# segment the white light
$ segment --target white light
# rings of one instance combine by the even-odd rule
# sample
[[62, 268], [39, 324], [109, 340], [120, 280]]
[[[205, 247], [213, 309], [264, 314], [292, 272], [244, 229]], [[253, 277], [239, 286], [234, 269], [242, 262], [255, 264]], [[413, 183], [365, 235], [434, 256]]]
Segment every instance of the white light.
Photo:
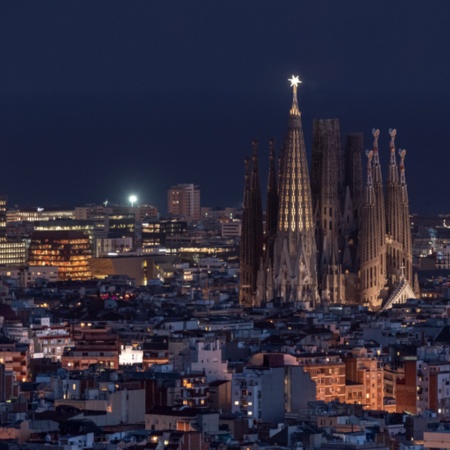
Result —
[[298, 85], [299, 84], [303, 82], [298, 78], [300, 77], [292, 75], [292, 78], [287, 81], [290, 81], [291, 85], [291, 87], [293, 86], [297, 87]]
[[129, 200], [131, 204], [131, 207], [133, 207], [135, 202], [137, 201], [137, 196], [133, 194], [134, 195], [130, 195], [129, 198]]

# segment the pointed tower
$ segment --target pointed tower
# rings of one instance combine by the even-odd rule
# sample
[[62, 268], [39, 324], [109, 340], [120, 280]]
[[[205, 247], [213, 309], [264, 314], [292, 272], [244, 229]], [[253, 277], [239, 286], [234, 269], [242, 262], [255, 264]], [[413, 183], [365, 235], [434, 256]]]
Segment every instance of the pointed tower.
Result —
[[402, 264], [406, 281], [412, 286], [414, 283], [412, 271], [412, 250], [411, 227], [409, 208], [408, 192], [407, 189], [405, 171], [405, 162], [406, 150], [399, 150], [400, 158], [400, 178], [401, 200], [401, 227], [403, 231], [402, 236], [402, 248], [403, 252], [402, 257]]
[[389, 133], [391, 137], [390, 144], [390, 158], [389, 171], [386, 192], [386, 223], [387, 227], [386, 242], [386, 271], [388, 286], [391, 287], [396, 284], [401, 274], [402, 258], [403, 236], [401, 198], [401, 193], [398, 168], [396, 159], [395, 144], [396, 130], [389, 129]]
[[[361, 207], [363, 200], [362, 154], [363, 154], [363, 133], [353, 133], [346, 135], [345, 143], [345, 162], [342, 216], [342, 233], [344, 240], [344, 244], [342, 260], [343, 269], [347, 274], [347, 278], [357, 273], [359, 269], [359, 254], [358, 250], [359, 242], [359, 233], [361, 221]], [[346, 295], [348, 301], [356, 301], [359, 295], [354, 288], [352, 295], [347, 291]], [[353, 287], [358, 285], [356, 278], [352, 283]]]
[[274, 249], [277, 228], [278, 214], [278, 195], [277, 178], [275, 158], [275, 145], [272, 138], [269, 143], [270, 147], [270, 154], [269, 171], [267, 193], [266, 216], [265, 225], [262, 263], [259, 269], [257, 277], [257, 282], [256, 303], [259, 305], [272, 300], [274, 296], [273, 279], [273, 271]]
[[247, 307], [257, 305], [257, 298], [256, 294], [257, 286], [257, 276], [258, 270], [261, 265], [263, 236], [262, 227], [262, 214], [261, 195], [259, 181], [259, 175], [257, 149], [257, 141], [253, 141], [252, 169], [249, 171], [249, 162], [247, 158], [245, 161], [245, 181], [241, 244], [241, 249], [240, 274], [241, 278], [240, 293], [240, 303]]
[[[275, 153], [275, 144], [272, 138], [269, 143], [270, 147], [269, 174], [268, 179], [266, 213], [265, 234], [267, 243], [275, 238], [277, 229], [278, 215], [278, 194], [277, 179]], [[273, 248], [269, 253], [271, 260], [273, 257]], [[273, 247], [273, 241], [271, 246]]]
[[348, 188], [350, 197], [352, 201], [353, 209], [352, 213], [353, 217], [352, 223], [350, 226], [355, 229], [358, 229], [360, 220], [360, 210], [363, 200], [363, 186], [362, 165], [363, 143], [363, 133], [354, 133], [346, 135], [345, 146], [345, 166], [344, 187], [344, 191]]
[[[343, 247], [343, 240], [341, 234], [341, 202], [343, 163], [340, 140], [340, 127], [338, 119], [322, 119], [313, 121], [312, 181], [312, 198], [314, 210], [315, 231], [319, 262], [319, 281], [321, 291], [326, 286], [330, 285], [329, 294], [324, 297], [331, 302], [341, 302], [345, 299], [342, 293], [345, 287], [336, 285], [338, 279], [335, 275], [341, 272], [341, 255]], [[332, 282], [327, 282], [326, 277], [333, 276]]]
[[373, 310], [378, 310], [381, 306], [382, 300], [379, 295], [384, 286], [384, 277], [381, 276], [380, 267], [380, 251], [379, 226], [377, 214], [376, 195], [372, 173], [374, 150], [367, 151], [367, 175], [364, 202], [362, 206], [362, 223], [360, 244], [361, 260], [360, 276], [361, 294], [361, 302]]
[[[376, 235], [378, 241], [379, 257], [379, 266], [377, 275], [379, 282], [379, 286], [385, 286], [386, 282], [386, 221], [385, 200], [385, 196], [382, 178], [382, 174], [379, 153], [378, 141], [380, 130], [378, 129], [373, 129], [372, 133], [374, 137], [373, 148], [372, 172], [373, 180], [373, 185], [375, 197], [375, 204], [377, 224]], [[382, 292], [382, 298], [386, 297], [388, 291], [384, 290]]]
[[290, 112], [288, 131], [283, 152], [280, 185], [279, 209], [277, 234], [274, 251], [274, 283], [275, 295], [285, 301], [300, 302], [306, 307], [312, 306], [318, 299], [317, 288], [316, 247], [314, 235], [311, 192], [304, 139], [301, 121], [301, 114], [298, 107], [297, 94], [297, 86], [300, 82], [298, 77], [292, 77], [291, 82], [293, 89], [293, 100]]
[[240, 285], [239, 298], [240, 304], [247, 307], [252, 305], [251, 287], [252, 283], [252, 247], [251, 243], [252, 235], [250, 215], [251, 213], [250, 190], [250, 174], [249, 159], [247, 156], [244, 161], [245, 169], [245, 175], [243, 201], [242, 223], [240, 249]]

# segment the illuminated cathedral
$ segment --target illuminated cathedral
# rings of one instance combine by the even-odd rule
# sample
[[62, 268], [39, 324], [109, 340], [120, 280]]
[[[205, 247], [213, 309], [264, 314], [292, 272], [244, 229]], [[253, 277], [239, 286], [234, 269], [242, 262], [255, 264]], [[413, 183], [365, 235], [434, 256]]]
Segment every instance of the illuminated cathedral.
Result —
[[384, 189], [378, 146], [379, 130], [373, 130], [373, 148], [366, 152], [366, 182], [363, 184], [363, 134], [353, 134], [346, 136], [344, 149], [341, 144], [339, 119], [315, 120], [313, 126], [313, 143], [310, 178], [297, 93], [299, 78], [294, 76], [290, 79], [293, 95], [286, 136], [277, 159], [274, 141], [270, 140], [269, 167], [265, 221], [263, 213], [259, 178], [257, 141], [253, 141], [253, 156], [245, 159], [245, 175], [240, 262], [241, 281], [240, 288], [240, 303], [246, 307], [259, 306], [275, 301], [292, 304], [308, 309], [321, 305], [353, 303], [364, 305], [373, 310], [380, 310], [415, 296], [413, 285], [411, 236], [408, 197], [405, 173], [405, 150], [400, 150], [398, 163], [395, 145], [396, 130], [390, 130], [390, 156], [387, 185]]

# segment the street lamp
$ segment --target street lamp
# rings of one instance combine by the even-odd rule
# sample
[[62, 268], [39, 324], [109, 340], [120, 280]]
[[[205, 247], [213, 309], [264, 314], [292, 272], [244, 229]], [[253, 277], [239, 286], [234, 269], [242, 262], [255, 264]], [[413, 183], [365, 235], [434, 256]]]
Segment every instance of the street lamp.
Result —
[[137, 196], [135, 195], [130, 195], [129, 198], [129, 202], [130, 200], [131, 207], [133, 207], [135, 202], [137, 201]]

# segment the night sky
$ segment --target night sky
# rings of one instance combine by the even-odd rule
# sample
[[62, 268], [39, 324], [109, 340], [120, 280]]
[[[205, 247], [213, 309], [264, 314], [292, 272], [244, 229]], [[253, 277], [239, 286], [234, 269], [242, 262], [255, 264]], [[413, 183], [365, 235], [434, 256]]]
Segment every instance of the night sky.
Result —
[[366, 148], [372, 144], [371, 128], [380, 128], [381, 163], [386, 167], [389, 156], [389, 128], [397, 128], [397, 146], [407, 150], [406, 165], [411, 211], [423, 213], [450, 212], [450, 25], [450, 1], [319, 0], [135, 1], [1, 0], [0, 5], [0, 135], [1, 168], [0, 191], [8, 195], [11, 205], [68, 205], [125, 201], [132, 192], [143, 202], [154, 204], [165, 212], [167, 187], [180, 182], [200, 184], [203, 206], [240, 206], [243, 188], [243, 157], [251, 153], [251, 139], [260, 141], [261, 183], [265, 187], [269, 137], [280, 143], [286, 130], [292, 94], [288, 78], [297, 73], [304, 82], [299, 89], [299, 102], [309, 152], [313, 118], [340, 117], [342, 132], [364, 131]]

